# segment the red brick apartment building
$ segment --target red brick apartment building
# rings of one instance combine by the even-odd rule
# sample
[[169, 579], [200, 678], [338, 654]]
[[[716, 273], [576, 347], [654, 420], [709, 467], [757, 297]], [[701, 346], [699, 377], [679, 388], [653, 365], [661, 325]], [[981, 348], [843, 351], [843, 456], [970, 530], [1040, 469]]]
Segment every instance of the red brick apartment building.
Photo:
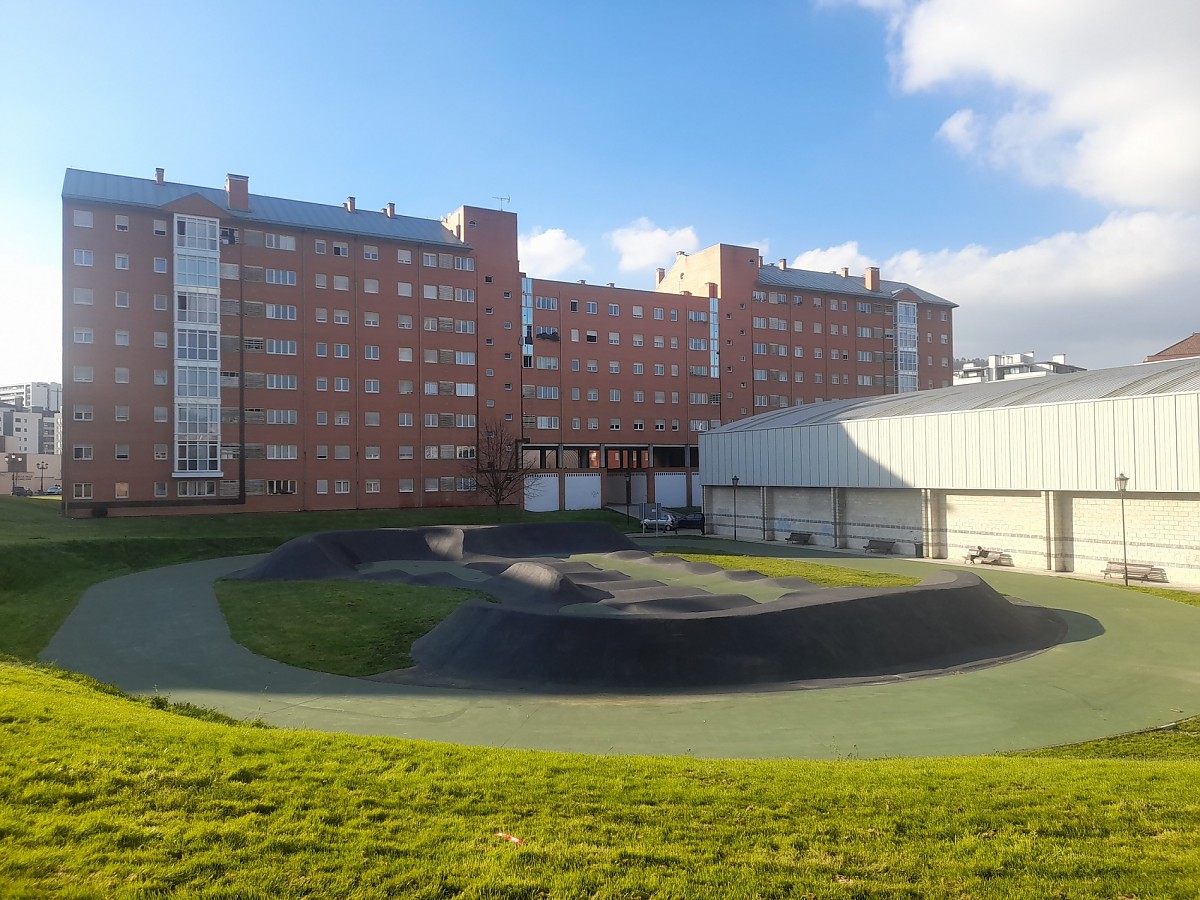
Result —
[[519, 268], [515, 213], [464, 206], [442, 221], [358, 209], [352, 196], [339, 207], [254, 195], [245, 176], [229, 175], [224, 190], [168, 182], [70, 169], [63, 189], [64, 497], [69, 515], [128, 514], [447, 506], [482, 502], [468, 474], [478, 430], [496, 422], [524, 441], [527, 461], [538, 469], [525, 502], [530, 509], [578, 508], [647, 500], [679, 505], [699, 502], [697, 434], [768, 408], [945, 386], [951, 381], [953, 303], [906, 284], [881, 280], [874, 268], [861, 278], [765, 265], [755, 248], [721, 245], [677, 258], [652, 291], [528, 278]]

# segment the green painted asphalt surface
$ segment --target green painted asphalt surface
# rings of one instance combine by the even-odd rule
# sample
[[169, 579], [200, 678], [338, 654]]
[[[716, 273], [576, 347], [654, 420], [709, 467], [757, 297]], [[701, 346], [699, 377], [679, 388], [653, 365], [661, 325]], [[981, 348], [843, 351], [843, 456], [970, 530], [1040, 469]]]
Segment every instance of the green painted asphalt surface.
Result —
[[[1107, 585], [1008, 571], [977, 571], [1003, 593], [1063, 611], [1072, 628], [1066, 642], [1034, 657], [968, 673], [817, 690], [658, 696], [578, 696], [476, 692], [384, 684], [302, 670], [258, 656], [233, 642], [212, 590], [213, 581], [254, 561], [245, 557], [193, 563], [139, 573], [92, 587], [40, 657], [139, 694], [159, 694], [287, 728], [379, 735], [464, 744], [606, 754], [641, 754], [744, 758], [817, 758], [968, 755], [1062, 744], [1159, 726], [1200, 712], [1200, 609]], [[923, 576], [932, 573], [929, 563], [856, 557], [759, 544], [672, 538], [669, 545], [815, 559], [825, 563]], [[1104, 626], [1099, 635], [1085, 615]]]

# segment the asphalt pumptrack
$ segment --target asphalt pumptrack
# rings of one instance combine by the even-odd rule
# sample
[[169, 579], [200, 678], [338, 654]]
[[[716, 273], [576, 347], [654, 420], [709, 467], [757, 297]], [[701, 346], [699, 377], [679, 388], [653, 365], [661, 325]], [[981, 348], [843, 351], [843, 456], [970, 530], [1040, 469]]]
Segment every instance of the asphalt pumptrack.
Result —
[[[218, 559], [139, 573], [92, 587], [40, 657], [138, 694], [159, 694], [279, 726], [479, 745], [608, 754], [823, 758], [976, 754], [1060, 744], [1160, 726], [1200, 713], [1200, 608], [1091, 582], [1011, 572], [976, 573], [963, 568], [704, 538], [669, 538], [670, 546], [812, 559], [829, 564], [914, 575], [924, 580], [908, 588], [824, 588], [800, 578], [774, 578], [661, 555], [606, 526], [560, 523], [325, 532], [292, 540], [266, 556]], [[356, 579], [469, 588], [489, 598], [468, 600], [412, 647], [415, 667], [357, 679], [303, 670], [255, 655], [232, 640], [212, 589], [216, 579], [273, 580]]]

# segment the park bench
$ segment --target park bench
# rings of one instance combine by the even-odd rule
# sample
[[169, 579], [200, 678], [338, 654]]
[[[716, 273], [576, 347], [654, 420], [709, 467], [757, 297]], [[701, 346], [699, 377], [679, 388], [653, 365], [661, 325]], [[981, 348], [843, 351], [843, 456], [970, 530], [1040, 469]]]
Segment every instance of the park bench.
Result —
[[789, 536], [785, 539], [787, 544], [806, 545], [811, 543], [812, 533], [808, 532], [791, 532]]
[[1109, 560], [1102, 573], [1105, 578], [1127, 576], [1127, 578], [1148, 581], [1168, 582], [1167, 575], [1163, 568], [1152, 564], [1136, 563], [1125, 564], [1122, 560]]
[[864, 545], [864, 549], [869, 552], [885, 554], [890, 554], [895, 546], [895, 541], [876, 539], [871, 539]]
[[971, 564], [979, 563], [984, 564], [1014, 566], [1012, 555], [1000, 548], [980, 548], [969, 551], [964, 560]]

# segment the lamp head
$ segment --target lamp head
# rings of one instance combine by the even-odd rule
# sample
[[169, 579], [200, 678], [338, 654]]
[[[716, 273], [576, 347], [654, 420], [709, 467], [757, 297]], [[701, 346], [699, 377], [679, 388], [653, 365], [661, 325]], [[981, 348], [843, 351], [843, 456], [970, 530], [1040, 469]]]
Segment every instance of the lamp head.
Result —
[[1127, 489], [1130, 478], [1122, 473], [1115, 476], [1115, 487], [1118, 492], [1124, 493]]

